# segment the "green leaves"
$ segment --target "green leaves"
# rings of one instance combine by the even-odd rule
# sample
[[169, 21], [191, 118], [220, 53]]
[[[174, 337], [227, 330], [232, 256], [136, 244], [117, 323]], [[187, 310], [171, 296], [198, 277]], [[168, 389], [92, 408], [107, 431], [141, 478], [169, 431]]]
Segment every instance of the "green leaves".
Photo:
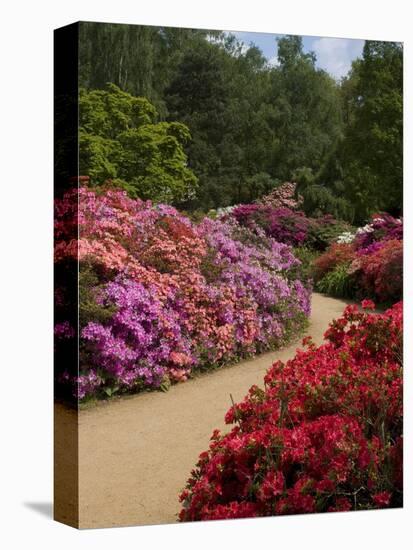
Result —
[[160, 387], [160, 390], [165, 393], [169, 390], [171, 386], [171, 382], [169, 376], [165, 375], [163, 379], [162, 380]]
[[191, 137], [188, 127], [180, 123], [155, 122], [158, 113], [147, 99], [135, 97], [121, 90], [113, 84], [109, 84], [105, 90], [80, 91], [80, 128], [79, 132], [80, 164], [80, 174], [90, 176], [92, 184], [97, 185], [104, 183], [108, 179], [116, 180], [133, 197], [174, 204], [182, 202], [194, 196], [197, 188], [197, 178], [187, 166], [187, 158], [183, 147], [190, 141]]
[[119, 390], [119, 386], [114, 386], [116, 387], [104, 387], [103, 390], [105, 394], [109, 397], [111, 397]]
[[363, 222], [373, 211], [384, 210], [399, 215], [402, 201], [402, 174], [403, 100], [402, 87], [403, 59], [402, 46], [398, 43], [366, 41], [362, 59], [354, 60], [350, 74], [339, 83], [317, 66], [314, 53], [305, 53], [301, 36], [285, 36], [278, 40], [278, 63], [270, 64], [256, 46], [245, 49], [235, 36], [217, 31], [91, 23], [82, 23], [80, 27], [80, 81], [85, 89], [80, 90], [80, 161], [82, 172], [91, 176], [92, 183], [99, 184], [109, 178], [121, 183], [131, 196], [171, 202], [186, 209], [206, 211], [224, 206], [252, 201], [266, 193], [271, 181], [296, 181], [294, 175], [305, 170], [313, 176], [303, 192], [307, 214], [326, 212], [350, 221]]
[[400, 43], [367, 41], [363, 53], [363, 59], [354, 65], [346, 84], [346, 101], [350, 112], [349, 121], [343, 145], [343, 158], [345, 194], [355, 204], [357, 220], [361, 221], [376, 211], [383, 210], [399, 214], [402, 204], [403, 170], [403, 52]]

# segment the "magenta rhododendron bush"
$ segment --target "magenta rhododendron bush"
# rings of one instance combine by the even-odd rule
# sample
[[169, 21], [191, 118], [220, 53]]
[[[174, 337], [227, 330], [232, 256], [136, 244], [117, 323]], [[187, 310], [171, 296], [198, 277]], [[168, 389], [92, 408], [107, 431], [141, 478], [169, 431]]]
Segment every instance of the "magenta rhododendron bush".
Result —
[[[325, 335], [325, 343], [318, 348], [307, 338], [304, 342], [307, 347], [286, 363], [276, 362], [266, 374], [264, 390], [253, 385], [243, 402], [233, 406], [226, 415], [226, 422], [234, 425], [229, 433], [222, 435], [217, 430], [213, 433], [209, 450], [202, 453], [180, 498], [183, 506], [180, 515], [181, 521], [234, 518], [315, 512], [340, 511], [402, 506], [402, 302], [383, 313], [366, 313], [353, 306], [348, 306], [341, 318], [332, 322]], [[373, 308], [374, 304], [366, 299], [362, 307]]]
[[[128, 198], [123, 191], [107, 189], [98, 191], [82, 186], [79, 191], [72, 191], [56, 202], [56, 234], [55, 261], [59, 269], [80, 257], [80, 373], [78, 379], [72, 381], [67, 373], [62, 373], [60, 382], [77, 386], [80, 398], [152, 387], [165, 387], [172, 382], [185, 380], [196, 369], [210, 368], [280, 345], [303, 327], [310, 310], [310, 289], [297, 276], [299, 263], [290, 247], [264, 235], [240, 226], [234, 219], [226, 221], [206, 219], [196, 225], [172, 207]], [[61, 314], [57, 315], [56, 335], [62, 346], [67, 339], [75, 337], [75, 328], [64, 315], [67, 298], [63, 289], [56, 302], [61, 304]], [[79, 239], [77, 233], [77, 216], [79, 229]]]
[[225, 218], [233, 216], [240, 224], [253, 230], [261, 229], [264, 233], [280, 242], [296, 247], [304, 246], [316, 250], [324, 250], [343, 232], [352, 228], [349, 224], [328, 214], [315, 218], [307, 216], [302, 209], [302, 197], [295, 198], [295, 190], [296, 184], [286, 183], [274, 189], [270, 194], [251, 204], [241, 204], [223, 211], [221, 215]]

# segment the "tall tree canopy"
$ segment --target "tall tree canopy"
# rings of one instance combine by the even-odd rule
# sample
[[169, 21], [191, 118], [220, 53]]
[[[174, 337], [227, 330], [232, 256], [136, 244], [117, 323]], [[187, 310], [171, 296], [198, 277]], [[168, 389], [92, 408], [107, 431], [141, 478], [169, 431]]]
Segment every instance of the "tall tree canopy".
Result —
[[271, 71], [271, 102], [277, 110], [277, 132], [279, 143], [275, 156], [276, 176], [284, 180], [291, 178], [294, 170], [306, 167], [315, 172], [319, 170], [326, 156], [343, 131], [339, 86], [325, 71], [315, 68], [315, 54], [304, 54], [301, 36], [288, 36], [278, 40], [278, 54], [279, 66]]
[[110, 82], [133, 95], [146, 97], [156, 107], [162, 119], [166, 114], [164, 99], [164, 90], [175, 72], [177, 65], [185, 52], [198, 42], [204, 40], [207, 35], [218, 35], [217, 31], [208, 31], [167, 27], [82, 22], [80, 26], [79, 49], [79, 78], [81, 86], [88, 89], [102, 89]]
[[362, 60], [354, 64], [348, 80], [352, 85], [348, 100], [351, 113], [342, 147], [342, 158], [346, 196], [357, 205], [357, 217], [362, 218], [377, 210], [386, 210], [396, 214], [400, 213], [402, 202], [403, 178], [403, 54], [401, 44], [390, 42], [367, 41], [364, 47]]
[[[154, 196], [159, 199], [161, 186], [177, 187], [170, 197], [188, 209], [207, 209], [254, 200], [281, 182], [295, 178], [305, 199], [305, 207], [309, 213], [329, 212], [344, 219], [361, 221], [376, 209], [400, 213], [402, 198], [402, 46], [396, 43], [366, 42], [362, 59], [354, 60], [350, 74], [339, 82], [317, 67], [315, 53], [304, 51], [301, 36], [285, 36], [278, 39], [278, 63], [270, 64], [259, 49], [251, 43], [247, 49], [234, 35], [217, 31], [126, 25], [81, 23], [79, 65], [83, 108], [89, 119], [81, 128], [82, 156], [85, 164], [92, 167], [94, 178], [117, 177], [132, 185], [131, 191], [149, 196], [157, 187], [155, 180], [159, 177], [158, 189]], [[91, 90], [109, 90], [119, 101], [123, 91], [134, 96], [134, 102], [151, 120], [141, 125], [130, 121], [115, 134], [90, 129], [90, 117], [103, 124], [102, 104], [110, 110], [112, 104]], [[174, 160], [162, 165], [163, 172], [158, 172], [166, 148]], [[93, 116], [87, 105], [91, 100], [98, 113]], [[183, 178], [183, 188], [178, 191], [177, 178]], [[198, 190], [194, 195], [194, 174], [198, 181]], [[109, 81], [118, 87], [106, 88]], [[166, 173], [171, 180], [160, 176]]]

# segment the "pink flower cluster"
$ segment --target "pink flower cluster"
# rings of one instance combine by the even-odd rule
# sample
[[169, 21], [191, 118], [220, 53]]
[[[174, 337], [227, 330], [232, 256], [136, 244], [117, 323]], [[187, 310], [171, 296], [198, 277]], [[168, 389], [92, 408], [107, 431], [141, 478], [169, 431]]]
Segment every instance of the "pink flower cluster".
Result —
[[284, 207], [293, 210], [297, 210], [301, 209], [303, 202], [303, 195], [297, 194], [296, 190], [297, 184], [293, 182], [285, 182], [263, 197], [257, 202], [273, 208], [277, 208]]
[[128, 198], [124, 192], [111, 190], [98, 192], [86, 187], [68, 193], [56, 203], [56, 236], [55, 259], [58, 264], [80, 261], [80, 270], [87, 269], [94, 271], [95, 282], [87, 291], [104, 320], [92, 315], [80, 327], [81, 371], [77, 381], [81, 398], [106, 392], [136, 391], [144, 387], [158, 387], [166, 382], [186, 380], [191, 371], [234, 361], [241, 357], [280, 345], [303, 327], [310, 310], [309, 290], [294, 274], [299, 263], [288, 246], [263, 235], [252, 233], [232, 220], [227, 222], [205, 218], [198, 226], [171, 207]]

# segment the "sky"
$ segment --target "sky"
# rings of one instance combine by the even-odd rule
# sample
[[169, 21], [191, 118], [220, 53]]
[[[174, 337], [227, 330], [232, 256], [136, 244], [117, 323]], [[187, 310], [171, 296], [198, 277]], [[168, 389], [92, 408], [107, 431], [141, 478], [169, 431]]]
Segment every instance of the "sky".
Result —
[[[364, 44], [364, 40], [356, 39], [333, 38], [310, 36], [303, 36], [303, 44], [305, 52], [314, 51], [317, 59], [316, 66], [325, 70], [338, 80], [347, 74], [351, 67], [351, 62], [358, 57], [361, 57]], [[277, 56], [277, 47], [276, 38], [284, 36], [280, 34], [244, 32], [234, 32], [230, 32], [247, 45], [252, 42], [261, 49], [263, 53], [270, 63], [276, 64]]]

